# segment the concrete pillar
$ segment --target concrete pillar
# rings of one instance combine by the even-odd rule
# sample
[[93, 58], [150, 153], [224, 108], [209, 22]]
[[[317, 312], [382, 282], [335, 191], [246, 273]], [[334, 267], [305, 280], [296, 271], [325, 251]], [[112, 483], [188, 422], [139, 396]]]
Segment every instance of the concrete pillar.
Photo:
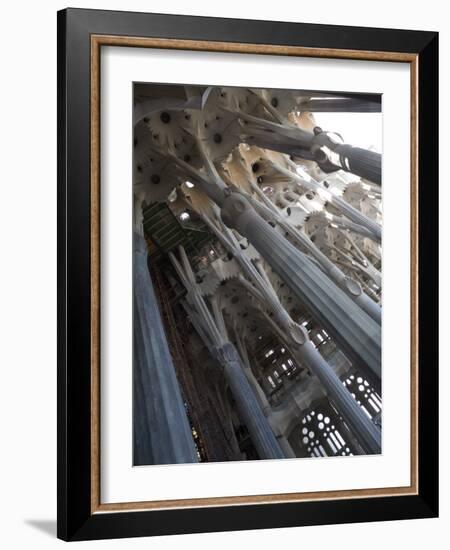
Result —
[[[180, 246], [179, 250], [182, 264], [179, 263], [173, 253], [168, 254], [183, 284], [188, 292], [188, 301], [191, 307], [192, 313], [197, 314], [197, 324], [200, 337], [221, 366], [236, 404], [239, 417], [248, 429], [251, 439], [261, 459], [271, 459], [284, 458], [284, 454], [275, 437], [257, 398], [245, 373], [243, 364], [235, 347], [228, 339], [227, 331], [217, 303], [215, 308], [215, 316], [212, 315], [204, 298], [199, 291], [195, 280], [195, 276], [184, 248]], [[222, 331], [217, 327], [220, 323]]]
[[285, 455], [285, 458], [296, 458], [296, 455], [293, 449], [288, 440], [284, 435], [281, 435], [276, 437]]
[[216, 347], [213, 352], [224, 369], [224, 374], [234, 398], [240, 419], [246, 426], [250, 434], [251, 439], [261, 459], [280, 459], [286, 457], [280, 446], [262, 410], [253, 390], [246, 376], [239, 356], [236, 349], [230, 342], [224, 344]]
[[381, 307], [376, 303], [363, 292], [359, 283], [353, 279], [350, 278], [331, 261], [311, 240], [306, 234], [299, 230], [294, 226], [285, 218], [279, 214], [278, 210], [257, 186], [253, 184], [252, 188], [264, 203], [259, 203], [251, 197], [246, 197], [255, 209], [260, 211], [261, 215], [266, 219], [271, 217], [274, 218], [279, 226], [300, 244], [306, 248], [317, 261], [325, 273], [353, 300], [370, 316], [381, 325]]
[[155, 464], [191, 463], [198, 461], [196, 450], [182, 397], [166, 339], [164, 330], [147, 265], [147, 248], [144, 238], [135, 233], [133, 240], [133, 292], [134, 296], [133, 355], [134, 421], [134, 465]]
[[381, 185], [382, 168], [381, 155], [375, 152], [346, 144], [341, 144], [336, 146], [335, 151], [339, 156], [339, 163], [342, 168], [348, 172], [355, 174], [376, 184]]
[[[285, 335], [285, 343], [297, 364], [304, 366], [318, 379], [320, 386], [334, 404], [353, 435], [357, 440], [366, 454], [378, 454], [381, 450], [381, 433], [377, 426], [370, 420], [344, 385], [332, 368], [317, 350], [310, 340], [306, 330], [295, 322], [291, 322], [289, 326], [282, 328]], [[274, 412], [269, 419], [273, 428], [284, 434], [283, 424], [278, 421], [282, 419]]]
[[[356, 364], [372, 373], [372, 378], [381, 379], [381, 326], [364, 311], [319, 268], [312, 263], [306, 256], [281, 235], [257, 213], [246, 198], [237, 193], [229, 193], [224, 200], [221, 211], [222, 218], [225, 224], [238, 230], [252, 244], [292, 290], [306, 308], [333, 338], [345, 354]], [[360, 287], [355, 285], [353, 292], [362, 292]]]

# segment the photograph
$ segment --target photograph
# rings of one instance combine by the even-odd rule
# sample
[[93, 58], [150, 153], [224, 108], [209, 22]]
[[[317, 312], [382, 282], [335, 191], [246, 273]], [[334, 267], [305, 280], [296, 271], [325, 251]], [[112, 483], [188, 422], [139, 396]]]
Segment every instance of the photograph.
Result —
[[341, 91], [303, 90], [133, 82], [133, 190], [133, 283], [133, 466], [281, 459], [317, 459], [382, 454], [382, 227], [382, 156], [383, 118], [382, 95]]

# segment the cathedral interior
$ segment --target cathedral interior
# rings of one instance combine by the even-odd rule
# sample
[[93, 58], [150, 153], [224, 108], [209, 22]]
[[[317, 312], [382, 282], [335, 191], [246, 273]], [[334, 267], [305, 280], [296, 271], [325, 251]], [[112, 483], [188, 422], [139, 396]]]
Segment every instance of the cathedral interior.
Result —
[[381, 259], [381, 154], [372, 147], [363, 148], [347, 140], [341, 127], [321, 128], [317, 121], [327, 121], [327, 114], [342, 113], [357, 123], [366, 113], [378, 114], [381, 125], [381, 99], [379, 95], [303, 91], [134, 83], [134, 124], [133, 189], [134, 203], [133, 258], [133, 403], [134, 465], [366, 455], [381, 453], [381, 302], [382, 298]]

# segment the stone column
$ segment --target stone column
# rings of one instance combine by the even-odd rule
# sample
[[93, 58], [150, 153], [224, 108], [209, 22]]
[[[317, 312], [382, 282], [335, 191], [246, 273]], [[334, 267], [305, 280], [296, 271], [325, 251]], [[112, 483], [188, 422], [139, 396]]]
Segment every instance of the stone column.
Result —
[[[344, 385], [306, 336], [303, 328], [297, 325], [298, 341], [301, 356], [303, 361], [318, 378], [332, 401], [363, 449], [368, 454], [376, 454], [381, 452], [381, 433], [378, 427], [370, 420]], [[302, 330], [303, 334], [298, 330]]]
[[339, 156], [339, 163], [342, 168], [348, 172], [355, 174], [379, 185], [381, 185], [381, 177], [382, 173], [381, 166], [381, 155], [375, 152], [346, 144], [339, 144], [334, 150]]
[[336, 133], [323, 131], [317, 126], [313, 134], [298, 127], [273, 122], [240, 112], [238, 116], [249, 123], [244, 129], [241, 137], [249, 144], [310, 160], [311, 156], [324, 171], [334, 171], [338, 169], [342, 169], [381, 185], [382, 169], [382, 159], [379, 153], [343, 143], [341, 138]]
[[318, 262], [327, 275], [354, 301], [367, 313], [376, 321], [381, 325], [381, 307], [377, 304], [363, 292], [360, 284], [356, 281], [346, 275], [316, 246], [306, 234], [299, 230], [289, 222], [289, 220], [281, 216], [276, 208], [257, 186], [253, 184], [252, 188], [264, 203], [259, 203], [251, 197], [244, 195], [255, 209], [260, 211], [261, 215], [266, 219], [274, 218], [279, 226], [300, 244], [304, 246]]
[[346, 202], [343, 198], [338, 196], [334, 196], [330, 202], [339, 209], [341, 213], [345, 215], [349, 220], [358, 225], [366, 228], [377, 241], [381, 243], [382, 233], [381, 226], [366, 216], [361, 212]]
[[310, 189], [325, 198], [328, 202], [334, 206], [353, 223], [364, 228], [369, 232], [370, 237], [381, 243], [382, 233], [381, 226], [372, 220], [350, 204], [343, 198], [332, 193], [303, 170], [301, 170], [303, 177], [298, 174], [293, 172], [282, 166], [277, 165], [277, 169], [287, 177], [295, 181], [300, 185]]
[[335, 406], [367, 454], [379, 453], [381, 449], [381, 432], [370, 420], [343, 384], [333, 369], [313, 345], [306, 330], [297, 323], [292, 321], [286, 326], [281, 319], [276, 319], [283, 331], [283, 340], [297, 364], [305, 366], [319, 381], [321, 386]]
[[133, 291], [134, 297], [133, 328], [134, 340], [133, 344], [134, 432], [134, 465], [155, 464], [193, 463], [198, 461], [196, 450], [182, 397], [166, 339], [164, 330], [147, 264], [147, 247], [143, 237], [135, 233], [133, 239]]
[[[246, 198], [238, 193], [229, 193], [223, 202], [221, 213], [224, 224], [236, 228], [252, 244], [292, 290], [306, 308], [334, 339], [348, 357], [357, 365], [369, 371], [377, 380], [381, 378], [381, 326], [365, 312], [319, 268], [310, 261], [307, 256], [290, 243], [257, 213]], [[355, 287], [354, 292], [362, 291]]]
[[250, 434], [251, 439], [261, 459], [280, 459], [286, 457], [273, 433], [267, 419], [264, 415], [255, 394], [248, 381], [243, 369], [240, 358], [235, 348], [230, 342], [224, 344], [216, 347], [213, 352], [224, 369], [224, 373], [235, 401], [239, 416], [242, 421], [246, 426]]
[[277, 439], [285, 455], [285, 458], [297, 458], [295, 453], [287, 438], [283, 435], [278, 435]]
[[[285, 309], [280, 303], [273, 300], [269, 292], [258, 292], [245, 278], [241, 277], [240, 282], [260, 303], [272, 306], [273, 319], [266, 315], [266, 320], [274, 332], [289, 350], [297, 364], [307, 367], [314, 376], [319, 380], [320, 384], [334, 404], [360, 443], [366, 453], [379, 453], [381, 448], [381, 434], [377, 427], [370, 421], [345, 387], [337, 375], [311, 342], [305, 329], [293, 320]], [[274, 423], [270, 421], [273, 428]]]

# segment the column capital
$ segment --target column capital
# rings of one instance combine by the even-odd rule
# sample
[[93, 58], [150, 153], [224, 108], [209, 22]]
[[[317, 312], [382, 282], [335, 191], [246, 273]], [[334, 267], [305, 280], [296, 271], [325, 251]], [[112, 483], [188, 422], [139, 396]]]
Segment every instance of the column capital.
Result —
[[139, 254], [143, 255], [148, 256], [148, 250], [146, 241], [144, 237], [135, 231], [133, 233], [133, 250], [134, 254]]
[[292, 322], [289, 327], [289, 334], [292, 339], [297, 346], [302, 346], [309, 339], [308, 335], [306, 331], [303, 327], [296, 323]]
[[221, 217], [226, 226], [232, 228], [238, 228], [243, 214], [248, 213], [254, 210], [248, 199], [239, 193], [236, 192], [226, 193], [221, 210]]
[[354, 296], [360, 296], [362, 292], [361, 286], [358, 282], [351, 278], [347, 277], [344, 282], [345, 288], [348, 292], [350, 294]]

